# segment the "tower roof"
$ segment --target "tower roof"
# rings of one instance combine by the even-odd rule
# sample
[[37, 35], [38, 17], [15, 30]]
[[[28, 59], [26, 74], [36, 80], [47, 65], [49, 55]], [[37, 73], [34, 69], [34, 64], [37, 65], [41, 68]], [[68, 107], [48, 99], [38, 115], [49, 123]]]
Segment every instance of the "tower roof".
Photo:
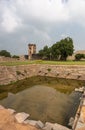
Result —
[[28, 46], [36, 46], [36, 44], [33, 44], [29, 43]]

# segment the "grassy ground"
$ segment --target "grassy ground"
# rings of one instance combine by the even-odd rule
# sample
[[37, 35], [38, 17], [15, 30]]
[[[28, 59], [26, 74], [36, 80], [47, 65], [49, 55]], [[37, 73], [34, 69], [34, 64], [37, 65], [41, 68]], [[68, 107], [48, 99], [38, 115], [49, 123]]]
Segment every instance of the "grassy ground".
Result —
[[85, 65], [85, 61], [50, 61], [36, 60], [32, 60], [30, 61], [19, 61], [5, 62], [0, 62], [0, 65], [13, 66], [18, 65], [22, 65], [35, 64], [46, 64], [59, 65]]

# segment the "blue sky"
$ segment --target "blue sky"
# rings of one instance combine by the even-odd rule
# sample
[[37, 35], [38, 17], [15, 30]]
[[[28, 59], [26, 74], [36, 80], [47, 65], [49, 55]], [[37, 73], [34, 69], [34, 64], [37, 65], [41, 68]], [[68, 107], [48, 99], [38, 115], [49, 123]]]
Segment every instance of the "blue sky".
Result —
[[27, 54], [28, 52], [27, 48], [29, 43], [35, 43], [37, 46], [37, 51], [46, 45], [50, 46], [61, 39], [66, 37], [68, 36], [72, 38], [74, 42], [75, 51], [76, 50], [84, 50], [85, 48], [85, 4], [85, 0], [0, 0], [0, 50], [4, 49], [9, 51], [13, 54], [24, 55], [22, 54]]

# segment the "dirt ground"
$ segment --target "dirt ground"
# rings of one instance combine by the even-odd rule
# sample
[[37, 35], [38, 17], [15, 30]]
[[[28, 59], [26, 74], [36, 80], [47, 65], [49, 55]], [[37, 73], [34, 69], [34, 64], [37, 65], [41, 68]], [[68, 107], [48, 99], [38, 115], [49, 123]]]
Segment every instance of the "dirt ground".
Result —
[[13, 115], [14, 114], [11, 114], [8, 110], [4, 109], [0, 109], [0, 130], [40, 130], [30, 125], [22, 124], [20, 124], [18, 123]]

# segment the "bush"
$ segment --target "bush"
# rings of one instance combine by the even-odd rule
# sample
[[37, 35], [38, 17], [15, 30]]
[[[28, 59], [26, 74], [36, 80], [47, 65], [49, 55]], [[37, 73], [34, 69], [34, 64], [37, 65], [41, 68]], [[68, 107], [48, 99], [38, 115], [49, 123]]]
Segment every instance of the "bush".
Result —
[[46, 69], [48, 70], [49, 73], [51, 70], [51, 68]]
[[78, 61], [82, 59], [83, 58], [85, 58], [85, 55], [83, 54], [76, 54], [75, 56], [75, 60], [79, 60]]
[[19, 58], [19, 56], [15, 55], [13, 55], [12, 58], [20, 59]]
[[16, 71], [17, 75], [21, 75], [22, 73], [20, 71]]
[[9, 52], [5, 50], [1, 50], [0, 52], [0, 56], [11, 57], [11, 56], [10, 52]]

